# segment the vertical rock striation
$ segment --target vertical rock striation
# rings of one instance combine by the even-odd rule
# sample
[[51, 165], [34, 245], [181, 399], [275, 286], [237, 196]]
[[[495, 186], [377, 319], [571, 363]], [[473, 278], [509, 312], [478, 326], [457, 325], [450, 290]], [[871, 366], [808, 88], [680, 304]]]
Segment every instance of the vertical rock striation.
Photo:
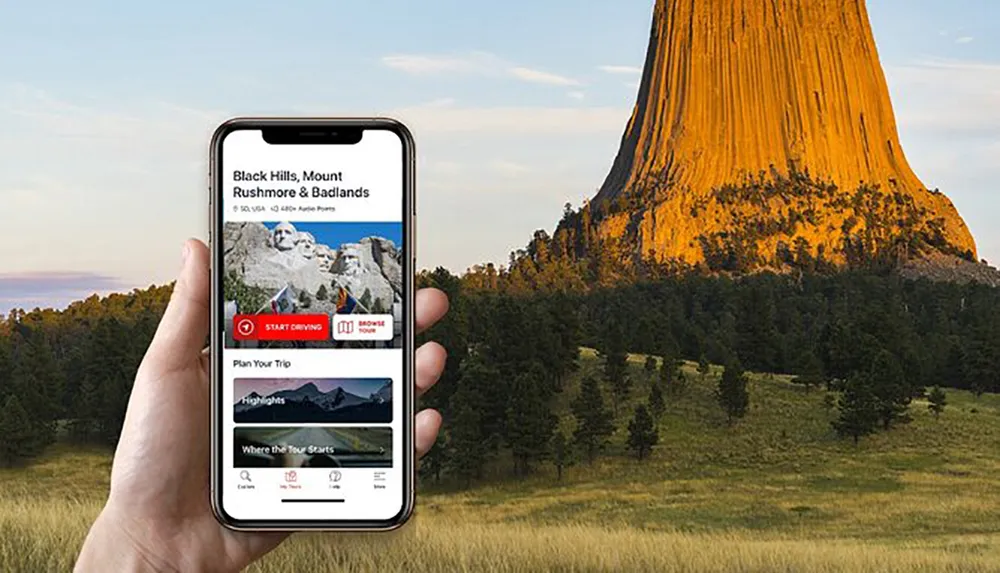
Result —
[[[819, 249], [833, 262], [845, 260], [845, 241], [854, 235], [882, 245], [902, 233], [911, 233], [936, 246], [971, 258], [977, 254], [973, 238], [951, 202], [943, 195], [924, 186], [908, 164], [900, 145], [893, 111], [864, 0], [656, 0], [650, 40], [637, 101], [612, 168], [592, 204], [600, 236], [624, 238], [635, 253], [695, 263], [706, 259], [711, 245], [724, 249], [726, 241], [747, 231], [761, 260], [770, 260], [786, 245], [805, 242], [814, 255]], [[808, 173], [808, 193], [765, 182]], [[858, 188], [877, 189], [859, 197]]]

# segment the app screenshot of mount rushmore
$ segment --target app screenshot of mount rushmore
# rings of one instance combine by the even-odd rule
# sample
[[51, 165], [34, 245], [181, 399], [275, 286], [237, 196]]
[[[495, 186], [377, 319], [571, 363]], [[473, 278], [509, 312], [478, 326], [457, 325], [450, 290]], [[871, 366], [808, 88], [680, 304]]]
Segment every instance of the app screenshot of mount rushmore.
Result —
[[[226, 347], [400, 347], [401, 335], [403, 277], [401, 240], [402, 224], [396, 223], [340, 222], [336, 223], [244, 222], [226, 222], [223, 229], [224, 273], [223, 286], [226, 309]], [[242, 341], [232, 339], [232, 320], [235, 315], [255, 315], [272, 313], [313, 315], [360, 314], [393, 315], [394, 337], [393, 341]]]

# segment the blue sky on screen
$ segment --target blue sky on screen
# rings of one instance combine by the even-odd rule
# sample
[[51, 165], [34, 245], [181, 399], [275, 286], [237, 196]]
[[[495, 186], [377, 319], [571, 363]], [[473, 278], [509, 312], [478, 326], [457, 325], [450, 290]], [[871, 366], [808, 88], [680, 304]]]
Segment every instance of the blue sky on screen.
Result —
[[[96, 291], [125, 290], [173, 280], [184, 238], [207, 238], [206, 157], [209, 137], [217, 124], [234, 115], [391, 115], [405, 121], [415, 133], [418, 152], [419, 266], [446, 266], [456, 272], [485, 261], [505, 262], [509, 251], [523, 247], [535, 229], [553, 230], [567, 201], [576, 206], [595, 192], [609, 169], [633, 104], [647, 44], [653, 0], [568, 0], [481, 2], [462, 0], [301, 0], [293, 3], [250, 0], [147, 2], [39, 0], [5, 3], [0, 24], [0, 140], [0, 261], [0, 308], [61, 305]], [[1000, 3], [993, 0], [868, 0], [868, 6], [907, 157], [924, 183], [948, 194], [970, 226], [984, 258], [1000, 263], [1000, 227], [993, 222], [1000, 207]]]
[[[356, 243], [366, 237], [378, 237], [391, 240], [398, 247], [402, 247], [402, 224], [390, 222], [342, 222], [338, 223], [298, 222], [291, 221], [291, 224], [300, 232], [308, 232], [312, 234], [318, 244], [325, 244], [336, 250], [344, 243]], [[264, 224], [270, 231], [279, 222], [265, 222]]]

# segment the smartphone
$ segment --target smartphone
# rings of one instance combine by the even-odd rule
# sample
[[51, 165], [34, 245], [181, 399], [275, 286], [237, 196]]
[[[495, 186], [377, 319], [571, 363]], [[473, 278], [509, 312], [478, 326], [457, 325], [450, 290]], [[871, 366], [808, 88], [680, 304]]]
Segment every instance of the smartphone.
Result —
[[412, 513], [414, 501], [413, 389], [414, 329], [414, 143], [408, 128], [392, 119], [319, 119], [239, 118], [227, 121], [215, 131], [210, 147], [210, 199], [212, 271], [211, 330], [212, 459], [211, 494], [214, 513], [223, 524], [236, 530], [390, 530], [403, 524]]

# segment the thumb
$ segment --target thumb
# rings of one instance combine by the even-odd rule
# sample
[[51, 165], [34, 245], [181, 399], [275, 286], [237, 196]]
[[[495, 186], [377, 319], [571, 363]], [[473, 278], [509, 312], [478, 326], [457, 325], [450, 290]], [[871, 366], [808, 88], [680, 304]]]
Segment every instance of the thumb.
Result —
[[210, 279], [208, 247], [199, 240], [191, 239], [184, 244], [182, 268], [174, 287], [171, 297], [148, 350], [146, 359], [162, 370], [168, 370], [189, 367], [195, 360], [199, 360], [209, 332]]

